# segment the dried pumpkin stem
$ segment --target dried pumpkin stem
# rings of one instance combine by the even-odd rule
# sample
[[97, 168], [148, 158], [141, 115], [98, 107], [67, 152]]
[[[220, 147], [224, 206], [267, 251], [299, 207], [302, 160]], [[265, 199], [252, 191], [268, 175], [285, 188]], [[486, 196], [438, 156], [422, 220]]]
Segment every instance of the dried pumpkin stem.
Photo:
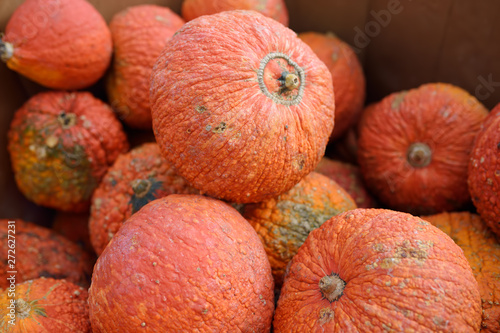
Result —
[[3, 41], [3, 35], [1, 35], [0, 38], [0, 59], [5, 62], [13, 56], [13, 53], [14, 49], [12, 44], [8, 42]]
[[407, 159], [410, 165], [416, 168], [420, 168], [425, 167], [431, 163], [432, 157], [432, 150], [427, 144], [418, 142], [413, 144], [408, 148], [407, 155]]
[[58, 116], [58, 120], [63, 128], [64, 129], [66, 129], [75, 125], [76, 121], [76, 115], [73, 113], [65, 113], [63, 110]]
[[290, 73], [286, 75], [285, 80], [285, 85], [287, 89], [292, 90], [298, 88], [300, 84], [298, 76], [292, 73]]
[[145, 196], [150, 190], [152, 185], [151, 181], [147, 179], [136, 179], [132, 184], [132, 188], [136, 196], [136, 197], [141, 198]]
[[22, 299], [17, 299], [15, 302], [15, 308], [16, 314], [19, 319], [23, 319], [29, 317], [29, 314], [31, 310], [30, 304], [24, 300]]
[[319, 284], [319, 288], [323, 295], [327, 300], [331, 302], [336, 301], [343, 295], [344, 287], [345, 289], [346, 282], [340, 278], [338, 274], [332, 272], [332, 275], [327, 275], [320, 279]]

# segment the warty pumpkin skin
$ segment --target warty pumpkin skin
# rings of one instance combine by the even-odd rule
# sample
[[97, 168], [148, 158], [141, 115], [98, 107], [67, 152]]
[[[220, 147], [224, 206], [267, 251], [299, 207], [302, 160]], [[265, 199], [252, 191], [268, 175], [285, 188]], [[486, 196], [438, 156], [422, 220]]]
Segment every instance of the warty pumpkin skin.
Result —
[[149, 105], [149, 94], [150, 78], [153, 65], [170, 37], [184, 24], [184, 20], [168, 8], [154, 5], [140, 5], [130, 7], [114, 15], [110, 23], [110, 28], [113, 40], [114, 55], [110, 74], [107, 80], [107, 92], [111, 105], [125, 123], [131, 127], [136, 128], [151, 129], [151, 111]]
[[365, 183], [372, 194], [383, 204], [389, 208], [414, 214], [430, 214], [461, 209], [471, 200], [467, 187], [467, 168], [474, 139], [480, 128], [482, 122], [488, 114], [488, 110], [475, 98], [462, 89], [449, 84], [439, 83], [429, 83], [414, 89], [391, 94], [363, 112], [359, 129], [358, 160]]
[[356, 55], [350, 46], [339, 38], [331, 33], [304, 32], [297, 35], [299, 38], [312, 48], [316, 54], [326, 65], [332, 75], [333, 86], [335, 93], [335, 126], [331, 136], [331, 140], [337, 140], [346, 133], [346, 131], [356, 123], [363, 109], [365, 98], [365, 78], [361, 64]]
[[91, 210], [91, 215], [88, 226], [89, 226], [92, 245], [96, 253], [100, 255], [106, 246], [122, 225], [132, 214], [138, 211], [145, 205], [151, 201], [161, 197], [175, 193], [180, 194], [199, 194], [199, 191], [189, 185], [183, 178], [179, 176], [161, 155], [158, 145], [154, 143], [147, 143], [133, 149], [127, 153], [119, 156], [115, 162], [108, 170], [92, 197]]
[[[94, 262], [90, 256], [77, 245], [50, 229], [19, 219], [15, 219], [15, 253], [8, 251], [12, 242], [12, 227], [9, 227], [8, 220], [0, 219], [0, 247], [2, 251], [0, 255], [0, 288], [7, 288], [9, 284], [8, 279], [9, 275], [8, 271], [12, 271], [8, 265], [15, 264], [16, 278], [16, 284], [32, 279], [43, 277], [65, 279], [73, 283], [86, 287], [88, 286]], [[8, 260], [15, 256], [15, 263]]]
[[273, 323], [274, 332], [381, 332], [385, 331], [404, 332], [479, 332], [481, 320], [481, 302], [477, 283], [462, 250], [444, 233], [424, 220], [406, 213], [380, 209], [356, 209], [338, 215], [325, 222], [321, 227], [312, 231], [289, 265], [278, 303]]
[[54, 89], [69, 90], [82, 89], [90, 86], [103, 76], [111, 61], [112, 49], [112, 43], [110, 31], [103, 17], [87, 0], [60, 0], [54, 1], [26, 0], [13, 13], [7, 24], [5, 34], [0, 40], [0, 56], [6, 63], [9, 68], [44, 86]]
[[[15, 286], [15, 302], [11, 303], [12, 297], [10, 289], [3, 289], [0, 294], [0, 331], [6, 333], [91, 333], [87, 301], [88, 295], [87, 290], [63, 279], [42, 278], [26, 281]], [[10, 325], [11, 315], [9, 306], [13, 307], [15, 318], [15, 325]]]
[[264, 246], [270, 262], [276, 287], [281, 287], [286, 267], [288, 263], [296, 253], [311, 231], [317, 228], [328, 219], [345, 211], [357, 208], [351, 196], [333, 180], [316, 172], [311, 172], [290, 190], [275, 198], [268, 199], [258, 203], [243, 205], [243, 216], [256, 230]]
[[452, 212], [421, 217], [425, 220], [429, 222], [443, 231], [453, 239], [457, 245], [461, 247], [472, 269], [474, 275], [478, 283], [482, 304], [482, 313], [481, 332], [496, 333], [500, 331], [500, 243], [495, 235], [482, 219], [479, 215], [468, 212]]
[[32, 96], [14, 115], [8, 134], [8, 148], [16, 182], [21, 192], [30, 200], [40, 205], [64, 211], [83, 212], [89, 209], [91, 196], [107, 169], [114, 161], [120, 153], [127, 151], [129, 146], [122, 126], [109, 106], [87, 92], [48, 91]]
[[473, 203], [476, 208], [478, 213], [485, 222], [496, 234], [500, 236], [500, 201], [499, 197], [500, 189], [500, 161], [499, 157], [500, 145], [500, 132], [499, 128], [500, 120], [500, 103], [493, 108], [488, 116], [481, 125], [481, 128], [475, 139], [468, 167], [468, 187]]
[[255, 231], [237, 211], [222, 201], [198, 195], [184, 195], [172, 194], [149, 203], [127, 220], [96, 262], [89, 292], [89, 306], [93, 333], [107, 332], [269, 332], [274, 308], [273, 282], [270, 265], [260, 240]]
[[237, 10], [202, 16], [186, 23], [169, 42], [156, 63], [152, 75], [150, 97], [155, 136], [164, 156], [190, 184], [209, 195], [232, 202], [242, 203], [257, 202], [276, 196], [288, 190], [314, 169], [324, 153], [334, 122], [334, 99], [330, 72], [308, 46], [296, 37], [295, 33], [277, 22], [254, 11], [241, 11]]
[[210, 15], [224, 11], [237, 10], [254, 10], [281, 23], [286, 26], [288, 26], [289, 18], [285, 0], [219, 0], [215, 1], [211, 0], [183, 0], [181, 10], [182, 17], [187, 21], [189, 21], [203, 15]]

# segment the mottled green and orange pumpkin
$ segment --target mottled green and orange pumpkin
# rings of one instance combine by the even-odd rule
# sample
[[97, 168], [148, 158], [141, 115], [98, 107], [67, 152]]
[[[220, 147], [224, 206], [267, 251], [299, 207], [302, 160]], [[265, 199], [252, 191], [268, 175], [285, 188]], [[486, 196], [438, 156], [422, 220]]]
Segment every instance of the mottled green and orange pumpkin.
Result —
[[1, 218], [0, 223], [0, 288], [6, 288], [9, 284], [8, 277], [10, 271], [16, 271], [16, 284], [29, 280], [44, 277], [63, 279], [82, 286], [88, 286], [94, 262], [90, 256], [80, 247], [52, 230], [20, 219], [11, 220], [13, 223]]
[[478, 285], [463, 251], [443, 232], [422, 219], [406, 213], [381, 209], [356, 209], [338, 215], [325, 222], [321, 227], [312, 231], [289, 265], [276, 310], [273, 323], [274, 332], [472, 332], [478, 332], [481, 324], [481, 300]]
[[468, 212], [454, 212], [450, 213], [442, 213], [434, 215], [424, 216], [422, 218], [442, 230], [454, 240], [456, 244], [461, 247], [472, 269], [474, 275], [478, 283], [482, 304], [482, 313], [481, 332], [495, 333], [500, 331], [500, 244], [495, 234], [480, 217], [479, 215]]
[[0, 58], [5, 61], [9, 68], [44, 86], [55, 89], [70, 90], [86, 88], [97, 82], [104, 74], [111, 60], [112, 50], [112, 41], [109, 29], [102, 15], [86, 0], [61, 0], [53, 1], [25, 0], [14, 12], [7, 23], [5, 35], [0, 36]]
[[7, 288], [1, 291], [0, 296], [0, 331], [5, 333], [90, 333], [91, 329], [87, 302], [88, 294], [87, 290], [63, 279], [55, 279], [43, 277], [16, 284], [14, 289]]
[[198, 195], [184, 195], [172, 194], [149, 203], [127, 220], [98, 259], [94, 269], [89, 295], [89, 311], [93, 333], [108, 332], [270, 332], [274, 308], [274, 284], [268, 259], [259, 237], [249, 223], [231, 206], [219, 200]]
[[120, 155], [112, 166], [111, 166], [96, 190], [92, 198], [91, 213], [89, 224], [91, 242], [96, 253], [100, 255], [104, 249], [125, 221], [134, 213], [140, 210], [143, 206], [151, 201], [173, 193], [182, 194], [195, 194], [200, 192], [192, 187], [181, 177], [175, 171], [162, 156], [157, 143], [146, 143], [135, 148], [126, 154]]
[[129, 145], [121, 124], [109, 106], [88, 92], [47, 91], [34, 95], [15, 112], [8, 134], [8, 149], [16, 182], [21, 192], [30, 200], [40, 205], [64, 211], [81, 212], [89, 209], [91, 196], [107, 169], [112, 164], [119, 154], [128, 150]]
[[287, 265], [312, 230], [316, 229], [333, 216], [349, 210], [357, 208], [355, 202], [348, 193], [333, 180], [313, 171], [290, 190], [280, 196], [257, 203], [244, 205], [243, 215], [255, 229], [262, 241], [270, 262], [275, 283], [278, 288], [282, 285], [284, 273]]
[[169, 8], [155, 5], [139, 5], [127, 8], [114, 15], [110, 23], [110, 28], [113, 41], [114, 54], [112, 66], [107, 82], [107, 92], [110, 103], [119, 116], [129, 127], [151, 129], [151, 113], [149, 105], [149, 94], [150, 78], [153, 65], [170, 37], [184, 24], [184, 20], [171, 10]]
[[364, 111], [359, 128], [358, 153], [358, 160], [365, 183], [372, 194], [386, 207], [415, 214], [429, 214], [462, 209], [471, 201], [467, 185], [467, 170], [473, 142], [488, 111], [476, 98], [461, 88], [446, 83], [429, 83], [414, 89], [391, 94]]
[[304, 42], [297, 38], [296, 33], [276, 21], [254, 11], [233, 10], [211, 15], [205, 15], [188, 22], [172, 37], [153, 68], [150, 98], [155, 136], [164, 156], [190, 184], [209, 195], [232, 202], [242, 203], [257, 202], [274, 197], [287, 191], [314, 169], [324, 153], [334, 124], [334, 99], [331, 75], [325, 65]]

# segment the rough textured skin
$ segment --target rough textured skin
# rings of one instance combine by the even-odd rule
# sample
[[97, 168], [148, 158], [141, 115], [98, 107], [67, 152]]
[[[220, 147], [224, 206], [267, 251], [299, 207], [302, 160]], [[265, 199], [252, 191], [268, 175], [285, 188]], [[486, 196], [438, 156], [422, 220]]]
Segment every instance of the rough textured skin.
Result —
[[30, 98], [15, 114], [8, 133], [8, 148], [16, 181], [19, 188], [26, 197], [37, 204], [64, 211], [81, 212], [89, 209], [91, 196], [107, 169], [114, 161], [119, 154], [128, 150], [128, 142], [122, 127], [110, 107], [87, 92], [70, 92], [50, 91], [37, 94]]
[[297, 36], [308, 45], [326, 65], [332, 75], [333, 86], [335, 93], [335, 127], [331, 135], [331, 140], [336, 140], [346, 133], [346, 131], [356, 123], [363, 109], [365, 98], [365, 78], [361, 64], [351, 47], [333, 34], [324, 34], [316, 32], [304, 32]]
[[[0, 246], [1, 250], [0, 257], [0, 288], [6, 288], [9, 284], [7, 272], [12, 270], [9, 265], [14, 264], [16, 273], [16, 284], [32, 279], [43, 277], [62, 279], [66, 279], [70, 282], [88, 287], [94, 263], [88, 254], [77, 245], [50, 229], [17, 219], [15, 219], [15, 229], [9, 226], [8, 220], [2, 219], [0, 223]], [[9, 245], [15, 239], [15, 252]]]
[[480, 130], [475, 139], [468, 167], [468, 187], [473, 203], [476, 208], [479, 215], [496, 234], [500, 236], [500, 200], [499, 196], [500, 190], [500, 133], [499, 129], [500, 121], [500, 103], [490, 113], [488, 117], [483, 122]]
[[[461, 209], [471, 200], [467, 187], [467, 168], [474, 139], [480, 128], [482, 122], [488, 114], [488, 110], [475, 98], [462, 89], [448, 84], [438, 83], [424, 84], [418, 88], [392, 94], [363, 112], [358, 143], [358, 160], [365, 183], [372, 194], [383, 204], [389, 208], [414, 214], [430, 214]], [[412, 148], [419, 145], [429, 150], [426, 154]]]
[[111, 71], [107, 81], [107, 91], [111, 106], [115, 109], [121, 119], [131, 127], [137, 128], [152, 129], [151, 114], [149, 103], [149, 96], [150, 78], [153, 65], [168, 41], [177, 30], [186, 22], [168, 8], [154, 5], [138, 5], [126, 9], [116, 14], [109, 23], [113, 41], [114, 55]]
[[[406, 213], [379, 209], [356, 209], [334, 217], [312, 232], [291, 262], [279, 299], [273, 323], [274, 332], [465, 332], [479, 332], [481, 320], [481, 301], [477, 283], [462, 250], [444, 233], [424, 220]], [[327, 275], [335, 273], [346, 283], [340, 298], [331, 302], [323, 296], [319, 283]]]
[[58, 211], [55, 216], [53, 221], [52, 228], [54, 231], [70, 240], [78, 245], [90, 254], [95, 253], [90, 241], [89, 224], [89, 219], [90, 215], [89, 212], [79, 213], [71, 213]]
[[327, 158], [324, 156], [317, 166], [315, 171], [328, 177], [333, 180], [344, 189], [345, 189], [354, 200], [358, 208], [374, 208], [378, 206], [374, 198], [368, 192], [365, 187], [361, 173], [358, 166]]
[[289, 19], [286, 4], [284, 0], [219, 0], [215, 1], [211, 0], [184, 0], [181, 9], [182, 17], [187, 21], [189, 21], [203, 15], [208, 15], [231, 10], [254, 10], [281, 23], [286, 26], [288, 26]]
[[478, 215], [467, 212], [453, 212], [427, 216], [423, 216], [422, 219], [426, 220], [443, 231], [453, 239], [457, 245], [461, 247], [472, 269], [474, 275], [479, 285], [479, 289], [482, 303], [482, 315], [481, 332], [496, 333], [500, 332], [500, 268], [499, 264], [500, 258], [500, 244], [494, 234], [482, 220]]
[[152, 200], [171, 194], [199, 194], [199, 191], [192, 187], [181, 177], [177, 175], [175, 171], [165, 160], [161, 155], [158, 145], [154, 143], [147, 143], [133, 149], [126, 154], [120, 155], [112, 166], [111, 166], [93, 195], [91, 207], [91, 216], [89, 222], [91, 241], [95, 251], [99, 256], [122, 225], [130, 216]]
[[11, 17], [7, 25], [3, 42], [11, 43], [13, 47], [13, 55], [5, 61], [8, 67], [17, 72], [42, 85], [55, 89], [67, 90], [82, 89], [95, 83], [105, 72], [110, 63], [112, 52], [112, 41], [109, 29], [103, 17], [88, 1], [82, 0], [27, 0], [18, 7]]
[[8, 324], [11, 319], [8, 315], [10, 314], [8, 306], [12, 306], [11, 299], [14, 299], [9, 294], [10, 290], [6, 289], [0, 292], [0, 331], [6, 333], [91, 333], [87, 301], [88, 295], [87, 290], [63, 279], [39, 278], [15, 285], [15, 301], [14, 305], [15, 321], [15, 325]]
[[[153, 71], [150, 97], [155, 135], [164, 155], [193, 186], [212, 196], [239, 203], [258, 202], [278, 195], [287, 191], [313, 170], [323, 155], [334, 124], [334, 99], [330, 72], [308, 46], [296, 37], [295, 33], [277, 22], [254, 11], [227, 11], [216, 14], [202, 16], [185, 24], [169, 42], [155, 65]], [[296, 77], [298, 86], [286, 86], [285, 74]]]
[[95, 267], [89, 294], [90, 316], [93, 332], [269, 332], [274, 308], [273, 282], [270, 265], [257, 233], [238, 212], [222, 201], [197, 195], [181, 195], [173, 194], [151, 202], [129, 218], [100, 256]]
[[259, 234], [269, 258], [276, 287], [280, 287], [283, 282], [283, 278], [287, 264], [297, 252], [298, 248], [303, 244], [310, 232], [318, 227], [333, 216], [346, 211], [357, 208], [355, 203], [349, 194], [334, 181], [327, 177], [316, 172], [312, 172], [290, 190], [280, 196], [254, 204], [248, 204], [244, 206], [243, 215]]

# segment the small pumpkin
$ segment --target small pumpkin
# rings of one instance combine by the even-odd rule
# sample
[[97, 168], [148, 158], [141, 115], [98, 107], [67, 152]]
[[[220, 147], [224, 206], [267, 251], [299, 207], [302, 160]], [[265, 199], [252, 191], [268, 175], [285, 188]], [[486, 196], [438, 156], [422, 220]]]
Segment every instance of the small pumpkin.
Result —
[[499, 265], [500, 255], [500, 244], [497, 237], [480, 217], [479, 215], [468, 212], [456, 212], [446, 213], [447, 212], [434, 215], [424, 216], [422, 218], [446, 233], [461, 247], [472, 269], [474, 275], [478, 283], [482, 304], [482, 313], [481, 332], [486, 333], [493, 333], [500, 332], [500, 269]]
[[384, 331], [407, 332], [478, 332], [481, 321], [481, 303], [478, 285], [462, 250], [444, 233], [424, 220], [406, 213], [381, 209], [356, 209], [335, 216], [316, 229], [312, 231], [289, 265], [277, 306], [273, 324], [274, 332], [380, 332]]
[[261, 242], [254, 229], [236, 210], [222, 201], [198, 195], [184, 195], [172, 194], [149, 203], [127, 220], [98, 259], [94, 269], [89, 295], [89, 311], [93, 332], [136, 332], [144, 330], [151, 332], [193, 332], [269, 332], [274, 308], [273, 282], [270, 265]]
[[145, 205], [151, 201], [173, 193], [182, 194], [195, 194], [200, 192], [188, 184], [182, 177], [178, 176], [174, 169], [163, 159], [157, 143], [146, 143], [135, 148], [126, 154], [121, 154], [109, 169], [93, 195], [91, 207], [91, 215], [88, 226], [90, 230], [91, 242], [96, 253], [100, 255], [106, 246], [114, 236], [125, 221], [134, 213], [138, 211]]
[[474, 139], [480, 128], [482, 122], [488, 114], [488, 110], [474, 97], [461, 88], [449, 84], [439, 83], [429, 83], [414, 89], [391, 94], [363, 112], [358, 143], [358, 160], [365, 183], [370, 191], [383, 204], [389, 208], [414, 214], [430, 214], [461, 209], [471, 201], [467, 186], [467, 169]]
[[355, 202], [348, 193], [333, 180], [316, 172], [312, 172], [289, 191], [277, 197], [257, 203], [244, 205], [243, 216], [254, 228], [262, 241], [270, 262], [275, 283], [278, 288], [282, 285], [284, 273], [287, 265], [312, 230], [317, 228], [328, 219], [345, 211], [357, 208]]
[[481, 125], [481, 128], [475, 139], [472, 149], [471, 156], [468, 166], [468, 187], [473, 203], [481, 217], [494, 232], [500, 236], [500, 200], [498, 196], [500, 192], [500, 161], [499, 157], [500, 145], [500, 131], [498, 130], [500, 123], [500, 103], [493, 108], [488, 116]]
[[112, 50], [112, 41], [109, 29], [103, 17], [87, 0], [64, 0], [50, 1], [26, 0], [14, 11], [7, 24], [5, 34], [0, 40], [0, 56], [6, 63], [9, 68], [42, 85], [53, 89], [70, 90], [86, 88], [98, 81], [104, 74], [111, 60]]
[[187, 22], [203, 15], [210, 15], [224, 11], [237, 10], [254, 10], [281, 23], [286, 26], [288, 25], [289, 19], [286, 3], [284, 0], [220, 0], [216, 1], [208, 0], [183, 0], [181, 10], [182, 16]]
[[90, 241], [89, 222], [90, 212], [76, 213], [72, 213], [57, 211], [54, 217], [52, 225], [52, 230], [76, 244], [90, 254], [94, 254], [94, 251]]
[[332, 179], [344, 189], [345, 189], [354, 200], [358, 208], [373, 208], [377, 207], [377, 203], [365, 187], [361, 173], [358, 166], [356, 165], [335, 160], [325, 157], [323, 157], [317, 166], [315, 171]]
[[89, 209], [91, 196], [107, 169], [112, 164], [119, 154], [128, 150], [128, 142], [122, 126], [109, 106], [87, 92], [48, 91], [34, 95], [15, 113], [8, 134], [8, 148], [16, 182], [21, 192], [30, 200], [39, 205], [70, 212], [83, 212]]
[[353, 50], [347, 43], [331, 33], [305, 32], [297, 34], [299, 38], [312, 48], [312, 49], [326, 65], [332, 75], [333, 86], [335, 91], [335, 127], [331, 135], [331, 140], [337, 140], [345, 134], [349, 128], [355, 125], [363, 109], [365, 98], [365, 78], [361, 64]]
[[16, 271], [16, 284], [32, 279], [43, 277], [63, 279], [82, 286], [88, 286], [94, 262], [90, 256], [77, 245], [50, 229], [16, 218], [12, 223], [5, 219], [0, 219], [0, 246], [1, 250], [0, 257], [0, 288], [6, 288], [10, 285], [8, 279], [10, 271]]
[[168, 8], [155, 5], [139, 5], [127, 8], [114, 15], [110, 23], [110, 28], [113, 41], [114, 55], [111, 71], [107, 81], [107, 92], [110, 103], [120, 118], [129, 126], [135, 128], [151, 129], [151, 113], [149, 105], [149, 83], [153, 65], [170, 37], [184, 24], [184, 20]]
[[334, 100], [331, 75], [326, 67], [305, 43], [296, 37], [296, 33], [276, 21], [254, 11], [233, 10], [199, 17], [185, 24], [169, 42], [153, 68], [150, 98], [155, 136], [164, 156], [190, 184], [209, 195], [236, 203], [258, 202], [286, 192], [313, 170], [323, 155], [334, 123]]
[[87, 301], [88, 295], [87, 290], [63, 279], [42, 278], [16, 284], [14, 289], [7, 288], [0, 292], [0, 331], [6, 333], [45, 333], [49, 332], [68, 333], [91, 333]]

